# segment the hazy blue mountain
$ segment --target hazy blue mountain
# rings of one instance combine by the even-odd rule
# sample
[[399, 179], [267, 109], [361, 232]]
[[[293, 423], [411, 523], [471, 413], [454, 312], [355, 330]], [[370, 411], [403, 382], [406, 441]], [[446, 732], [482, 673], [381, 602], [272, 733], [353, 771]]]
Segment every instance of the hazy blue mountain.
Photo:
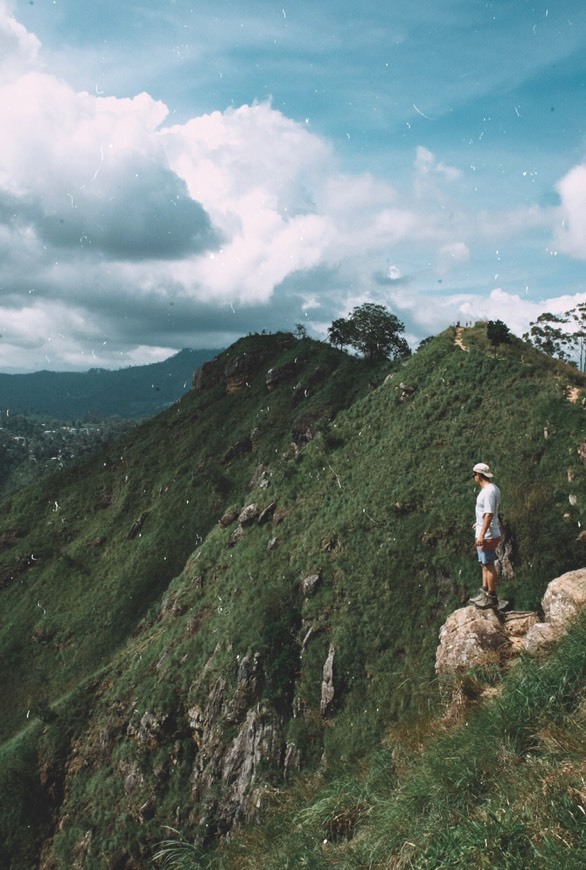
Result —
[[48, 415], [54, 418], [68, 420], [76, 418], [117, 416], [136, 419], [152, 416], [175, 402], [190, 389], [193, 372], [206, 361], [216, 356], [221, 351], [184, 349], [163, 362], [117, 370], [91, 369], [86, 372], [58, 372], [46, 371], [24, 374], [0, 374], [0, 411], [25, 412]]

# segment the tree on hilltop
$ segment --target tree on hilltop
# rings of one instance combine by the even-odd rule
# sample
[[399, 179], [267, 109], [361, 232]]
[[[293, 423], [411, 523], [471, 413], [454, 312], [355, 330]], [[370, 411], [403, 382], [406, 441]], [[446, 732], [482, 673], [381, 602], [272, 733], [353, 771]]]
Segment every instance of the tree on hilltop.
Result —
[[502, 344], [510, 343], [511, 339], [510, 330], [504, 322], [500, 320], [488, 321], [487, 326], [487, 337], [491, 344], [495, 347]]
[[366, 303], [355, 307], [348, 318], [340, 318], [334, 321], [328, 330], [328, 339], [332, 345], [340, 347], [351, 346], [371, 362], [382, 361], [386, 359], [399, 359], [408, 357], [411, 353], [409, 346], [402, 334], [405, 328], [404, 324], [384, 306], [373, 303]]
[[576, 365], [581, 372], [586, 370], [586, 303], [580, 303], [574, 308], [567, 311], [562, 315], [556, 315], [546, 311], [538, 317], [537, 321], [530, 323], [530, 331], [523, 335], [523, 339], [539, 350], [562, 361], [570, 362]]

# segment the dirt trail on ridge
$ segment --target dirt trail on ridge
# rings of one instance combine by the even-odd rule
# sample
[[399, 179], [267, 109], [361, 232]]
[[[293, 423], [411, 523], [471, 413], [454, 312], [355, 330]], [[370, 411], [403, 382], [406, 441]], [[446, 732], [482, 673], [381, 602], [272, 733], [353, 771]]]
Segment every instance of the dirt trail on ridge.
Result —
[[463, 327], [457, 325], [456, 330], [456, 335], [454, 343], [464, 351], [468, 352], [469, 348], [464, 344], [463, 339]]

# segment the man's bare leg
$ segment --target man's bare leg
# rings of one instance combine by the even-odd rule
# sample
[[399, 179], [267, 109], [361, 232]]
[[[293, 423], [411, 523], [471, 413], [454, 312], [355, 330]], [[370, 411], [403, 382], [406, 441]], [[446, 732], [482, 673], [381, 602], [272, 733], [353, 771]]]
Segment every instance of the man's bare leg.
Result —
[[496, 594], [498, 576], [495, 562], [490, 564], [482, 565], [482, 574], [483, 588], [491, 593]]

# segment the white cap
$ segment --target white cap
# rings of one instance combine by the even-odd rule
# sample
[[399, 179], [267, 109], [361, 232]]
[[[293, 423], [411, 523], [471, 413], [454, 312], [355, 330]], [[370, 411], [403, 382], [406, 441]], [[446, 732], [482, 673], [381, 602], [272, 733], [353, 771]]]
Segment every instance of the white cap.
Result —
[[491, 478], [494, 476], [488, 465], [484, 463], [477, 463], [473, 468], [474, 472], [482, 475], [487, 478]]

